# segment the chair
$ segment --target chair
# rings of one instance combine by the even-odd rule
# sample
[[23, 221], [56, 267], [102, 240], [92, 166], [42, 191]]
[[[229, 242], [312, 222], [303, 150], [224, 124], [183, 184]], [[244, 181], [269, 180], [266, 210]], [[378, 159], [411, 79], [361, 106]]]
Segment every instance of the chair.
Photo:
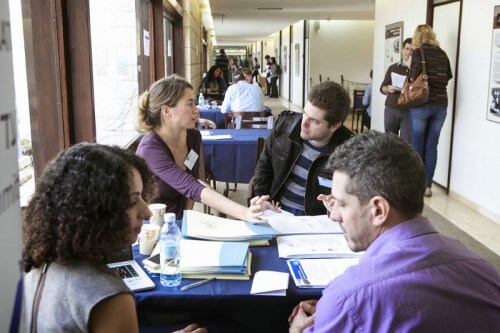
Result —
[[202, 118], [198, 118], [196, 121], [196, 127], [200, 129], [216, 129], [216, 123], [213, 121], [209, 119]]
[[[200, 165], [200, 178], [205, 179], [206, 183], [210, 184], [212, 183], [214, 188], [216, 187], [216, 183], [213, 179], [209, 170], [206, 169], [203, 156], [203, 145], [202, 147]], [[216, 127], [216, 123], [211, 120], [203, 118], [198, 118], [196, 121], [196, 127], [200, 129], [215, 129]], [[210, 214], [210, 207], [204, 204], [204, 213]]]
[[[257, 165], [258, 162], [263, 149], [264, 149], [265, 143], [265, 139], [260, 137], [259, 136], [257, 143], [257, 149], [255, 165]], [[247, 203], [248, 207], [250, 205], [250, 201], [253, 196], [253, 191], [254, 177], [252, 177], [249, 182], [248, 187], [248, 192]]]
[[[364, 107], [362, 103], [364, 94], [364, 90], [354, 90], [353, 93], [353, 100], [352, 115], [352, 119], [351, 130], [356, 133], [360, 132], [359, 125], [359, 120], [363, 113]], [[361, 130], [362, 132], [362, 127]]]
[[[272, 115], [269, 115], [269, 112], [264, 111], [260, 112], [256, 111], [257, 112], [232, 112], [226, 113], [224, 118], [225, 124], [225, 129], [242, 129], [261, 128], [265, 128], [272, 129], [274, 124], [274, 119]], [[229, 183], [226, 183], [226, 187], [224, 191], [224, 194], [227, 198], [229, 191], [237, 191], [237, 184], [235, 183], [234, 189], [229, 189]]]
[[224, 120], [226, 129], [236, 129], [259, 128], [265, 128], [272, 129], [274, 124], [274, 120], [272, 115], [267, 112], [230, 112], [225, 114], [225, 118]]

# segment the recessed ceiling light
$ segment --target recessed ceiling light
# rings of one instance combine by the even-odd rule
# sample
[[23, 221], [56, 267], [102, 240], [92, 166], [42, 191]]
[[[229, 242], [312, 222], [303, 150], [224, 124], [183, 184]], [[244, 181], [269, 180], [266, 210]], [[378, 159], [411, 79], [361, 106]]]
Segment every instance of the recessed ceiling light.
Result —
[[283, 10], [283, 8], [281, 7], [258, 7], [257, 10]]

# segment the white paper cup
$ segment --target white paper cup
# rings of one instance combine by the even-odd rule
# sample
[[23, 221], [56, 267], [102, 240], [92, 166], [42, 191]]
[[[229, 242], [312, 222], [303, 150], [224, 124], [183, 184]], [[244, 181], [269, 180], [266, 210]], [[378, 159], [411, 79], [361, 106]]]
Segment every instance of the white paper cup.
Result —
[[160, 230], [160, 226], [153, 224], [144, 224], [141, 229], [139, 236], [139, 250], [140, 254], [149, 256], [152, 252], [155, 246], [158, 239]]
[[164, 216], [166, 209], [166, 205], [164, 204], [159, 203], [149, 204], [149, 209], [151, 210], [152, 214], [150, 218], [150, 223], [153, 224], [157, 225], [161, 227], [163, 225], [164, 221]]

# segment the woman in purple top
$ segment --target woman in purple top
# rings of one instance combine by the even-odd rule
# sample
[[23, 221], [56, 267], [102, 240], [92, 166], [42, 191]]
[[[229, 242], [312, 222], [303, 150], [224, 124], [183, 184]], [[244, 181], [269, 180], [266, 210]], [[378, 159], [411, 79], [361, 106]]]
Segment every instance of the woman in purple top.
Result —
[[145, 159], [154, 175], [159, 191], [158, 201], [167, 205], [167, 212], [175, 212], [178, 219], [182, 218], [183, 210], [193, 208], [195, 201], [203, 203], [217, 210], [242, 220], [258, 222], [263, 210], [269, 208], [274, 209], [273, 205], [266, 201], [270, 196], [254, 197], [249, 208], [243, 206], [230, 200], [214, 190], [199, 179], [204, 167], [202, 160], [201, 135], [195, 127], [195, 122], [199, 115], [199, 111], [195, 104], [195, 99], [192, 85], [183, 78], [173, 75], [154, 82], [149, 90], [142, 94], [139, 101], [137, 130], [144, 135], [135, 153]]

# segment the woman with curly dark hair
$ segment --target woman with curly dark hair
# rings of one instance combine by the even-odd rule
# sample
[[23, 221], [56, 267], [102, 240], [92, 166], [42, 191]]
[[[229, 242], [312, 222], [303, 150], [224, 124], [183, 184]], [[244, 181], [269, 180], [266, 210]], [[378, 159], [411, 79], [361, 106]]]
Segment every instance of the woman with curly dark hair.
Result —
[[27, 328], [33, 325], [32, 330], [43, 332], [76, 331], [138, 332], [138, 324], [133, 294], [118, 275], [105, 265], [113, 253], [135, 242], [140, 231], [144, 219], [149, 219], [151, 214], [147, 203], [155, 194], [156, 185], [144, 160], [130, 152], [117, 148], [97, 144], [81, 143], [61, 152], [47, 167], [37, 186], [36, 191], [25, 211], [23, 226], [25, 272], [25, 318]]

